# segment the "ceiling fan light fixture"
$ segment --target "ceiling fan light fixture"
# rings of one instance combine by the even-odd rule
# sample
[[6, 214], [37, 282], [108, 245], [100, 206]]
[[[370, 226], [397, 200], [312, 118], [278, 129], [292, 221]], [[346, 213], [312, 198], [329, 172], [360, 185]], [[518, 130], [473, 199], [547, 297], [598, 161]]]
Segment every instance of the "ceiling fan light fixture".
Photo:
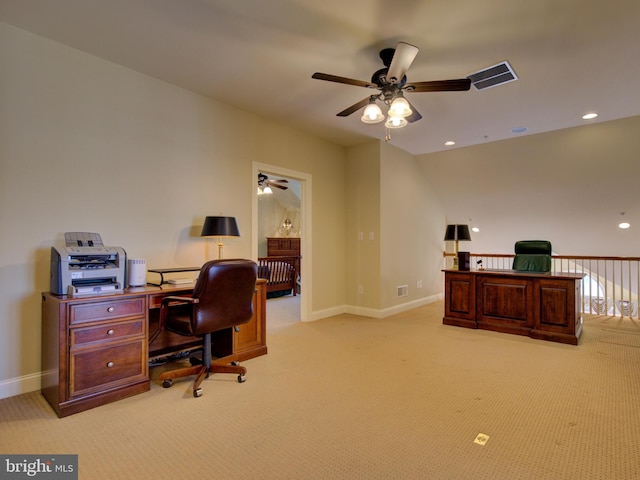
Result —
[[263, 189], [263, 194], [272, 194], [273, 192], [273, 191], [269, 185], [266, 185]]
[[393, 101], [390, 106], [388, 113], [390, 117], [408, 117], [413, 113], [409, 104], [407, 100], [399, 93], [397, 97]]
[[407, 120], [403, 117], [397, 116], [391, 116], [391, 114], [385, 123], [386, 128], [401, 128], [407, 125], [408, 124]]
[[374, 124], [383, 121], [385, 117], [380, 108], [373, 99], [366, 107], [361, 118], [361, 122], [368, 124]]

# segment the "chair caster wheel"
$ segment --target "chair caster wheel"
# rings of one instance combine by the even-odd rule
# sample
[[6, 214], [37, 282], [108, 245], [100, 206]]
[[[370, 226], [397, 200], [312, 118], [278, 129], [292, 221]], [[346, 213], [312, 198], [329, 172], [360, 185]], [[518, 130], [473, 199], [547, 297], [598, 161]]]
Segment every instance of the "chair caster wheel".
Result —
[[238, 383], [244, 383], [246, 381], [246, 377], [243, 375], [238, 375], [237, 379]]
[[173, 381], [170, 379], [165, 379], [162, 384], [163, 388], [170, 388], [172, 385]]
[[231, 364], [233, 366], [238, 366], [241, 364], [237, 361], [232, 361]]
[[203, 393], [201, 388], [197, 388], [197, 389], [193, 391], [193, 396], [196, 398], [201, 397]]

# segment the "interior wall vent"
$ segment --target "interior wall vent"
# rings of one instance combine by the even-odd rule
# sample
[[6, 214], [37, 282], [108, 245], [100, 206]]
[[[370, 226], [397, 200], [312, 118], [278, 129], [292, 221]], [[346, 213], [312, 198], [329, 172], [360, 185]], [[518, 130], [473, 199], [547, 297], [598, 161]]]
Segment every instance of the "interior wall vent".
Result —
[[400, 297], [408, 296], [408, 286], [406, 285], [402, 285], [404, 286], [398, 286], [397, 289], [397, 296]]
[[481, 90], [517, 80], [518, 78], [509, 63], [506, 61], [474, 73], [468, 76], [476, 90]]

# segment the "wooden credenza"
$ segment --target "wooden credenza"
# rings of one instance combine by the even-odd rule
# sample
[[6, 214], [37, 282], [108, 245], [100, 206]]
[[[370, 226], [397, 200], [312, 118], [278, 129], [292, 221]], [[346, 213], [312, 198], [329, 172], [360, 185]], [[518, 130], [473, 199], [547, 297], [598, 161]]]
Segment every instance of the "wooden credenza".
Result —
[[[189, 295], [192, 288], [166, 286], [129, 288], [124, 294], [74, 298], [46, 293], [42, 294], [42, 394], [60, 417], [79, 412], [150, 390], [148, 359], [197, 347], [201, 342], [197, 337], [185, 337], [167, 332], [149, 345], [149, 330], [153, 331], [162, 299], [168, 295]], [[215, 333], [212, 340], [212, 350], [219, 363], [245, 360], [267, 353], [266, 338], [266, 281], [259, 278], [254, 299], [254, 317], [237, 332], [231, 329]]]
[[267, 237], [267, 256], [271, 257], [274, 256], [300, 256], [300, 237]]
[[527, 335], [534, 338], [577, 345], [582, 331], [580, 283], [584, 275], [570, 273], [562, 274], [519, 272], [510, 270], [482, 271], [463, 271], [445, 270], [445, 313], [443, 324], [497, 331], [512, 334]]

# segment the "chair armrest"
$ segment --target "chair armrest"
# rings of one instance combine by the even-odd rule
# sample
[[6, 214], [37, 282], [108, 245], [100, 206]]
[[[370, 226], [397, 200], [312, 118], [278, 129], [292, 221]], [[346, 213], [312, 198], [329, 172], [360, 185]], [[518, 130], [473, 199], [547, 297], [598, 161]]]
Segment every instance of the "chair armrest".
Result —
[[163, 298], [161, 305], [161, 308], [166, 308], [169, 304], [174, 303], [192, 303], [194, 304], [199, 303], [199, 299], [191, 297], [173, 296], [168, 296]]
[[153, 343], [156, 339], [166, 328], [166, 320], [168, 311], [171, 306], [191, 304], [193, 309], [199, 302], [199, 298], [176, 296], [167, 296], [162, 299], [159, 316], [158, 328], [149, 338], [149, 344]]

